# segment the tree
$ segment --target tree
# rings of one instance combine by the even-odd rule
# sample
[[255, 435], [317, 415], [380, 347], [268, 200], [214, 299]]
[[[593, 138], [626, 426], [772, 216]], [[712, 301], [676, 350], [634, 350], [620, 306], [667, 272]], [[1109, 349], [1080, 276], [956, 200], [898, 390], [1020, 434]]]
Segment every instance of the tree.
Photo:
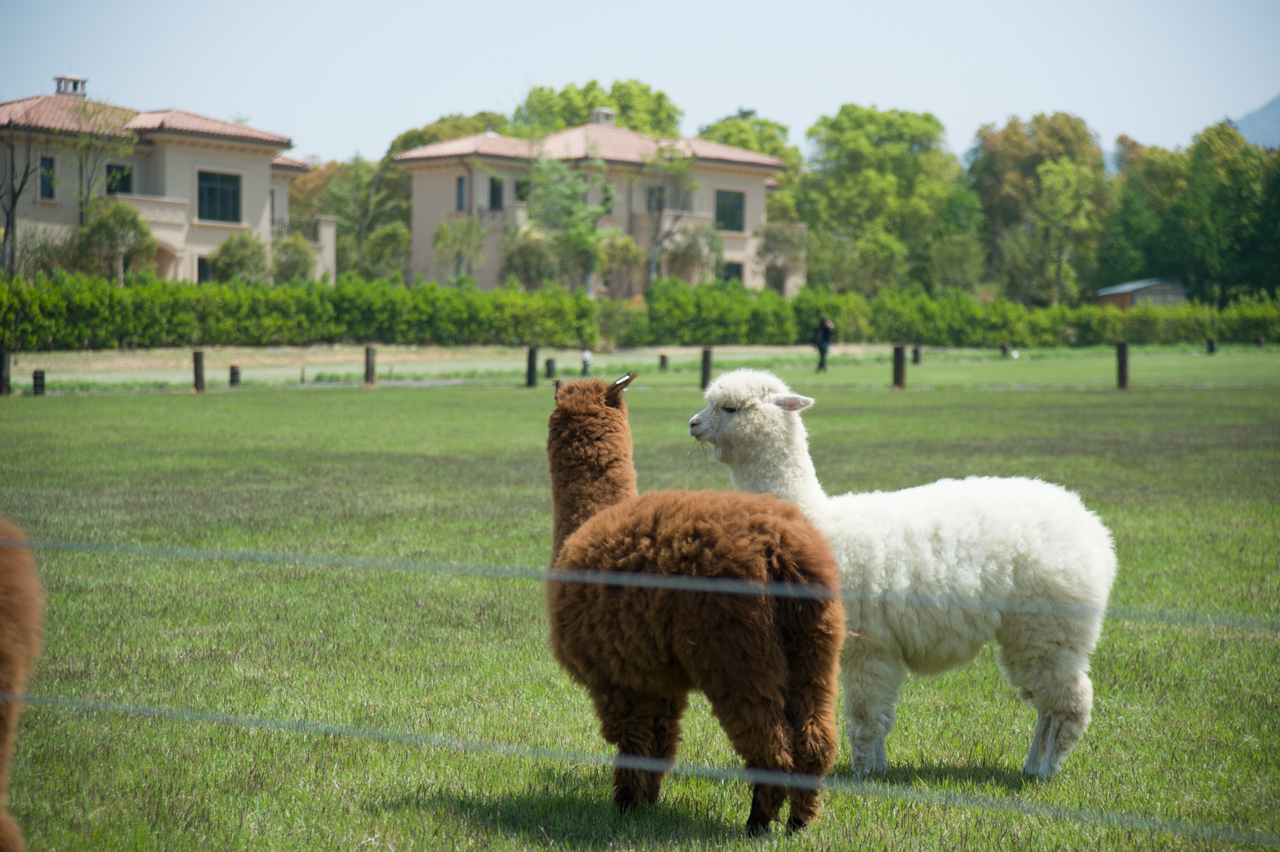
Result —
[[1123, 134], [1116, 140], [1116, 158], [1118, 172], [1112, 182], [1112, 201], [1105, 214], [1101, 227], [1102, 237], [1099, 248], [1097, 280], [1103, 286], [1139, 279], [1158, 277], [1179, 281], [1183, 278], [1184, 250], [1180, 245], [1176, 223], [1176, 209], [1186, 190], [1189, 161], [1185, 152], [1165, 150], [1156, 146], [1144, 146]]
[[486, 132], [506, 133], [508, 121], [504, 114], [482, 111], [470, 116], [459, 114], [446, 115], [429, 124], [403, 132], [391, 142], [379, 165], [382, 175], [382, 189], [390, 201], [387, 217], [404, 222], [407, 226], [411, 224], [411, 174], [394, 162], [394, 155], [426, 145]]
[[94, 207], [87, 224], [76, 231], [69, 245], [69, 261], [78, 272], [115, 278], [119, 285], [123, 285], [125, 269], [137, 269], [153, 265], [158, 247], [149, 228], [132, 206], [118, 199], [111, 199]]
[[759, 227], [755, 234], [757, 241], [757, 261], [764, 270], [766, 286], [781, 294], [785, 293], [787, 280], [805, 267], [806, 251], [808, 238], [807, 229], [802, 225], [786, 222], [766, 222]]
[[880, 289], [898, 287], [910, 279], [921, 280], [927, 274], [932, 239], [942, 227], [942, 217], [957, 189], [960, 163], [943, 148], [943, 126], [934, 116], [894, 110], [884, 111], [846, 103], [835, 116], [822, 116], [807, 133], [814, 147], [809, 170], [798, 190], [799, 215], [810, 227], [809, 267], [811, 280], [872, 295]]
[[16, 117], [12, 117], [0, 130], [3, 135], [6, 174], [0, 182], [0, 207], [3, 211], [4, 223], [3, 237], [0, 243], [0, 267], [9, 278], [14, 275], [17, 256], [17, 209], [21, 198], [25, 193], [31, 180], [39, 177], [41, 157], [46, 154], [48, 147], [44, 137], [36, 135], [31, 128], [22, 126]]
[[106, 180], [105, 167], [109, 160], [121, 158], [133, 152], [136, 139], [128, 125], [135, 115], [134, 111], [86, 99], [76, 104], [72, 111], [76, 137], [70, 147], [75, 163], [75, 191], [79, 215], [79, 223], [82, 227], [89, 221], [95, 205], [102, 198]]
[[287, 282], [297, 279], [309, 279], [312, 275], [315, 264], [315, 256], [310, 243], [302, 233], [294, 232], [275, 244], [273, 254], [274, 280], [279, 283]]
[[505, 235], [502, 245], [503, 262], [499, 277], [504, 280], [514, 277], [523, 288], [530, 291], [540, 288], [545, 282], [555, 280], [558, 271], [555, 252], [546, 234], [529, 224]]
[[698, 135], [703, 138], [777, 157], [785, 162], [785, 170], [779, 178], [779, 187], [769, 193], [767, 199], [767, 219], [774, 222], [792, 222], [798, 219], [795, 190], [803, 174], [803, 159], [798, 148], [789, 144], [789, 128], [781, 123], [760, 117], [752, 109], [739, 109], [736, 114], [728, 116], [701, 128]]
[[723, 242], [718, 232], [709, 225], [696, 225], [676, 230], [664, 243], [663, 254], [668, 276], [674, 275], [692, 284], [701, 283], [716, 274], [723, 259]]
[[227, 281], [236, 278], [252, 283], [262, 283], [268, 280], [269, 274], [268, 251], [266, 246], [253, 232], [241, 232], [230, 235], [208, 258], [211, 273], [215, 281]]
[[[568, 286], [589, 287], [590, 277], [598, 266], [600, 243], [606, 235], [598, 229], [598, 222], [613, 205], [612, 184], [607, 181], [605, 163], [598, 159], [587, 160], [574, 167], [563, 161], [547, 157], [538, 157], [530, 169], [529, 217], [533, 224], [547, 233], [557, 261], [560, 279]], [[593, 204], [588, 201], [593, 193], [598, 193], [599, 203]]]
[[659, 275], [659, 262], [667, 242], [679, 229], [679, 224], [691, 207], [690, 196], [699, 185], [693, 181], [694, 158], [687, 155], [675, 145], [659, 145], [652, 156], [646, 159], [634, 179], [641, 183], [646, 195], [646, 210], [649, 221], [649, 277], [651, 281]]
[[298, 177], [290, 184], [289, 201], [290, 213], [293, 218], [310, 219], [320, 215], [333, 215], [334, 209], [328, 189], [334, 180], [348, 165], [336, 160], [324, 164], [314, 163], [307, 173]]
[[375, 164], [356, 154], [351, 161], [337, 171], [327, 189], [327, 198], [337, 222], [339, 238], [338, 247], [338, 267], [340, 272], [349, 269], [358, 269], [365, 264], [366, 239], [383, 224], [395, 218], [396, 201], [383, 187], [384, 172]]
[[469, 275], [474, 269], [483, 265], [485, 261], [483, 250], [487, 235], [478, 217], [468, 216], [444, 219], [433, 235], [432, 242], [436, 260], [436, 273], [448, 279]]
[[631, 236], [620, 233], [614, 233], [605, 237], [601, 247], [601, 260], [606, 289], [611, 297], [618, 298], [627, 297], [643, 291], [645, 260], [644, 253]]
[[1096, 178], [1093, 172], [1064, 157], [1041, 164], [1036, 170], [1040, 190], [1033, 207], [1038, 226], [1043, 231], [1045, 244], [1052, 267], [1052, 281], [1051, 304], [1057, 306], [1068, 285], [1074, 291], [1074, 270], [1068, 264], [1072, 251], [1095, 223], [1093, 198]]
[[404, 274], [409, 264], [412, 239], [409, 227], [399, 220], [394, 220], [381, 225], [367, 238], [356, 270], [360, 276], [368, 280], [387, 278], [397, 273]]
[[671, 137], [678, 134], [682, 112], [664, 92], [658, 91], [637, 80], [615, 81], [607, 92], [595, 79], [580, 87], [570, 83], [558, 92], [552, 87], [533, 86], [513, 114], [506, 132], [525, 138], [538, 138], [563, 129], [588, 123], [592, 109], [607, 107], [617, 110], [616, 125], [659, 137]]

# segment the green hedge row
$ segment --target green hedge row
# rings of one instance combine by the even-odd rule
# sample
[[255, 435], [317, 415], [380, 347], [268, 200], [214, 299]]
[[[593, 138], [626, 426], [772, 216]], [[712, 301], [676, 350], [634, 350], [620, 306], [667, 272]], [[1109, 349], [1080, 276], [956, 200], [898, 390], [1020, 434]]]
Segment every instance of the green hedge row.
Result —
[[406, 289], [398, 280], [364, 281], [347, 274], [334, 285], [307, 283], [271, 287], [238, 283], [198, 285], [139, 276], [121, 288], [103, 278], [59, 273], [48, 279], [0, 281], [0, 346], [18, 351], [209, 345], [296, 345], [327, 342], [541, 345], [546, 347], [808, 343], [821, 315], [834, 320], [838, 341], [900, 342], [959, 347], [1094, 345], [1125, 339], [1137, 344], [1203, 341], [1251, 342], [1259, 336], [1280, 340], [1280, 302], [1266, 299], [1243, 301], [1221, 310], [1192, 303], [1173, 308], [1138, 307], [1126, 311], [1092, 306], [1029, 309], [1011, 302], [982, 303], [963, 294], [934, 299], [922, 294], [884, 292], [872, 300], [807, 288], [789, 302], [773, 292], [753, 293], [737, 282], [719, 282], [690, 287], [676, 280], [654, 282], [641, 302], [592, 301], [583, 293], [547, 288], [531, 293], [509, 287], [483, 293], [472, 286], [443, 287], [430, 283]]

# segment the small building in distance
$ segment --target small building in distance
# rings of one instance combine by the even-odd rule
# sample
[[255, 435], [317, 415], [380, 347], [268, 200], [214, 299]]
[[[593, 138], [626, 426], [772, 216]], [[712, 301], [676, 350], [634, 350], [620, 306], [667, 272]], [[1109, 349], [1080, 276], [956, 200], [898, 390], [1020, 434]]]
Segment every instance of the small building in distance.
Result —
[[[148, 225], [158, 244], [157, 273], [161, 278], [201, 281], [209, 277], [208, 257], [233, 233], [252, 233], [273, 251], [277, 242], [292, 232], [304, 233], [315, 255], [314, 275], [336, 279], [336, 222], [330, 217], [300, 219], [289, 216], [289, 185], [310, 168], [307, 164], [282, 155], [293, 144], [289, 137], [176, 109], [138, 111], [87, 98], [85, 77], [56, 77], [57, 92], [0, 104], [0, 194], [8, 194], [13, 176], [31, 173], [17, 204], [15, 235], [34, 229], [69, 231], [81, 223], [81, 191], [115, 198], [131, 205]], [[86, 161], [94, 173], [79, 177]]]
[[1158, 306], [1170, 306], [1185, 303], [1187, 292], [1185, 287], [1157, 278], [1129, 282], [1099, 290], [1097, 294], [1100, 306], [1113, 306], [1123, 310], [1138, 304], [1150, 304]]

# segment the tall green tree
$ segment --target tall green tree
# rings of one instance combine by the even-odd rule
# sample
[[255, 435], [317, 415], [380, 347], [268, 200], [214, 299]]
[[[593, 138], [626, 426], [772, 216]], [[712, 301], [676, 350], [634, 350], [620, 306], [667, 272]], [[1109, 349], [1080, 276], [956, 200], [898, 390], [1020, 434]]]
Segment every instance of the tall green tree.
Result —
[[702, 138], [777, 157], [785, 162], [785, 170], [779, 177], [779, 187], [768, 194], [766, 218], [773, 222], [792, 222], [798, 219], [795, 192], [803, 173], [803, 159], [799, 149], [789, 143], [789, 128], [781, 123], [758, 116], [755, 110], [740, 108], [736, 114], [728, 116], [701, 128], [698, 135]]
[[386, 173], [376, 164], [364, 159], [359, 154], [337, 171], [327, 188], [328, 205], [337, 220], [338, 238], [338, 272], [350, 270], [360, 271], [367, 265], [366, 244], [371, 235], [384, 225], [400, 220], [397, 214], [397, 199], [382, 185]]
[[1116, 163], [1119, 169], [1112, 181], [1112, 199], [1102, 223], [1102, 237], [1099, 249], [1097, 279], [1100, 286], [1108, 286], [1134, 280], [1159, 277], [1179, 281], [1183, 276], [1184, 250], [1179, 244], [1175, 221], [1176, 209], [1187, 187], [1188, 158], [1185, 152], [1142, 145], [1122, 134], [1116, 141]]
[[[608, 234], [598, 227], [600, 220], [613, 205], [612, 186], [606, 179], [606, 165], [601, 159], [588, 160], [574, 167], [563, 161], [540, 156], [530, 169], [529, 217], [532, 223], [547, 234], [559, 268], [561, 280], [568, 286], [586, 286], [599, 261], [601, 243]], [[599, 195], [600, 203], [594, 204], [587, 201], [594, 193]]]
[[933, 238], [942, 230], [943, 216], [956, 192], [965, 188], [957, 180], [962, 171], [956, 158], [944, 149], [942, 123], [932, 115], [845, 104], [835, 116], [823, 116], [807, 133], [814, 150], [798, 196], [800, 217], [810, 226], [809, 280], [870, 294], [927, 277]]
[[678, 134], [682, 112], [665, 93], [636, 80], [617, 81], [607, 90], [594, 79], [580, 87], [572, 83], [557, 91], [552, 87], [532, 86], [524, 101], [514, 110], [507, 132], [525, 138], [537, 138], [563, 129], [588, 123], [592, 109], [606, 107], [618, 110], [616, 125], [661, 137], [671, 137]]

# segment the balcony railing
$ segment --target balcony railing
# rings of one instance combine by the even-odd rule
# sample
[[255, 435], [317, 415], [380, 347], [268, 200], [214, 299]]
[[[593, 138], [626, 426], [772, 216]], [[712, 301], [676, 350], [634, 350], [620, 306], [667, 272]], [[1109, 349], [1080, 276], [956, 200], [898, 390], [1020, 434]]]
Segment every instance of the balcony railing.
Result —
[[313, 243], [319, 242], [319, 220], [315, 218], [304, 219], [300, 218], [272, 218], [272, 225], [273, 241], [277, 242], [294, 233], [301, 233], [309, 241]]

